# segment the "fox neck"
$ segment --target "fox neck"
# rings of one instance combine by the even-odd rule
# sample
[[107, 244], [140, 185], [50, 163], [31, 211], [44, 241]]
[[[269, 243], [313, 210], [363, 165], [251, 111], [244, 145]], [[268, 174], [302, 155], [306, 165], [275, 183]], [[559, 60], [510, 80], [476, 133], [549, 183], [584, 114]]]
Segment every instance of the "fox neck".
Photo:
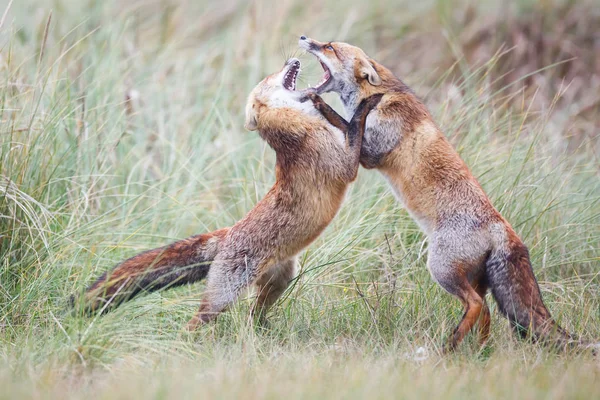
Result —
[[338, 93], [343, 104], [347, 118], [351, 118], [362, 100], [372, 95], [382, 93], [412, 93], [412, 90], [406, 85], [389, 70], [387, 68], [371, 59], [372, 64], [382, 81], [381, 85], [377, 86], [373, 86], [365, 79], [359, 82], [355, 81], [351, 83], [343, 82], [338, 82], [338, 87], [334, 90]]
[[318, 113], [310, 101], [306, 101], [302, 102], [297, 98], [295, 94], [291, 94], [288, 92], [281, 91], [277, 91], [267, 99], [265, 103], [268, 108], [272, 109], [285, 108], [289, 108], [294, 109], [306, 114], [311, 115], [317, 115]]
[[358, 91], [350, 89], [352, 90], [344, 90], [340, 91], [340, 98], [342, 102], [344, 108], [345, 114], [347, 120], [351, 119], [355, 112], [363, 97]]
[[363, 85], [355, 86], [357, 85], [351, 84], [341, 83], [337, 91], [339, 95], [343, 105], [347, 120], [351, 119], [362, 100], [374, 94], [386, 92], [383, 90], [378, 90], [374, 87], [363, 87]]

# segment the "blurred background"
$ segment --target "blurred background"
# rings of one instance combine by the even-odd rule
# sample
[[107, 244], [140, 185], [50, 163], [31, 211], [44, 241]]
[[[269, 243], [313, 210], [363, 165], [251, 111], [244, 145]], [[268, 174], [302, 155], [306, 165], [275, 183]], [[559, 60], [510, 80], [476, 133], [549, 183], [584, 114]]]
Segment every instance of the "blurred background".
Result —
[[[527, 243], [544, 298], [553, 315], [571, 332], [588, 339], [600, 339], [600, 5], [597, 0], [442, 1], [340, 0], [221, 1], [130, 0], [0, 0], [0, 384], [11, 397], [128, 397], [128, 393], [160, 397], [164, 392], [255, 397], [331, 397], [332, 387], [339, 398], [408, 396], [487, 397], [500, 394], [531, 398], [600, 396], [598, 365], [586, 358], [558, 358], [512, 338], [505, 321], [494, 314], [492, 349], [480, 353], [471, 337], [455, 360], [440, 358], [437, 350], [460, 317], [462, 307], [432, 281], [426, 267], [427, 240], [392, 195], [385, 181], [374, 171], [361, 170], [340, 213], [326, 231], [302, 256], [298, 278], [271, 314], [272, 330], [258, 333], [247, 318], [249, 301], [245, 301], [195, 338], [182, 338], [180, 329], [195, 310], [204, 286], [195, 285], [140, 297], [103, 317], [89, 317], [68, 311], [67, 300], [116, 263], [139, 252], [191, 235], [232, 225], [251, 209], [274, 183], [274, 153], [256, 134], [243, 129], [243, 111], [249, 90], [293, 55], [303, 60], [301, 87], [318, 82], [323, 72], [314, 58], [296, 49], [299, 35], [352, 43], [392, 70], [426, 102], [437, 122], [481, 182], [495, 204]], [[339, 108], [336, 95], [325, 98]]]
[[[17, 47], [41, 41], [50, 11], [54, 18], [45, 46], [48, 58], [81, 40], [77, 47], [87, 46], [82, 36], [95, 31], [106, 40], [107, 47], [118, 41], [118, 48], [104, 48], [106, 52], [120, 52], [118, 66], [123, 91], [136, 90], [142, 96], [149, 96], [145, 85], [159, 84], [175, 77], [184, 69], [197, 71], [188, 80], [187, 90], [204, 95], [214, 92], [216, 87], [231, 89], [239, 96], [229, 99], [231, 107], [241, 107], [245, 96], [255, 80], [280, 65], [287, 56], [298, 55], [296, 44], [298, 36], [303, 34], [323, 40], [347, 41], [364, 48], [369, 55], [386, 65], [422, 95], [440, 101], [449, 95], [453, 99], [466, 95], [460, 84], [475, 71], [483, 72], [491, 94], [501, 90], [507, 106], [523, 107], [525, 101], [533, 113], [559, 108], [550, 117], [550, 128], [553, 134], [566, 137], [572, 150], [597, 144], [600, 78], [600, 5], [596, 1], [524, 0], [506, 2], [486, 1], [453, 1], [389, 2], [379, 0], [368, 2], [342, 0], [338, 2], [304, 1], [205, 1], [131, 0], [118, 1], [18, 0], [5, 18], [4, 36], [13, 28], [17, 39], [12, 45]], [[99, 53], [78, 56], [79, 68], [85, 68], [89, 58], [103, 55]], [[75, 65], [71, 65], [71, 77], [80, 77]], [[308, 57], [308, 68], [316, 63]], [[303, 77], [318, 79], [314, 73]], [[143, 72], [153, 74], [141, 78]], [[235, 73], [243, 74], [236, 81]], [[142, 67], [154, 69], [141, 72]]]

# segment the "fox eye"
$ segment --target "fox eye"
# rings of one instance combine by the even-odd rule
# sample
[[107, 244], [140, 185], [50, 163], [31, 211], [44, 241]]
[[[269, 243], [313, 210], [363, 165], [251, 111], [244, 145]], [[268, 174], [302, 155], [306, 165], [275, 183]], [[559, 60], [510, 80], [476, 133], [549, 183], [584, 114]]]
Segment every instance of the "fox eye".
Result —
[[326, 48], [328, 50], [332, 51], [334, 50], [332, 46], [330, 45], [326, 45], [325, 49]]

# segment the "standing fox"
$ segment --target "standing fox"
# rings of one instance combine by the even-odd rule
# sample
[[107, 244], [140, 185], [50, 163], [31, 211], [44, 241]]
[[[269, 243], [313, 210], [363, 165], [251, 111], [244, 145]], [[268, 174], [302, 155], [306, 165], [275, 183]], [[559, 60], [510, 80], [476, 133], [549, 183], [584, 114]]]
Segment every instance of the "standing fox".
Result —
[[433, 278], [447, 291], [460, 299], [464, 307], [464, 315], [445, 346], [445, 351], [453, 351], [479, 319], [479, 338], [482, 345], [488, 340], [490, 328], [490, 313], [484, 297], [489, 287], [502, 313], [506, 316], [517, 333], [524, 337], [529, 334], [535, 339], [562, 348], [579, 344], [553, 320], [542, 300], [541, 294], [531, 266], [528, 250], [510, 225], [493, 206], [476, 179], [436, 125], [426, 107], [408, 87], [383, 66], [367, 56], [361, 49], [348, 44], [336, 42], [321, 43], [301, 35], [299, 46], [315, 56], [320, 62], [325, 72], [322, 82], [313, 89], [315, 93], [334, 92], [339, 93], [347, 115], [352, 115], [361, 100], [375, 94], [384, 94], [383, 98], [367, 119], [360, 161], [365, 168], [377, 168], [387, 179], [398, 198], [429, 238], [428, 267]]
[[258, 130], [260, 135], [276, 152], [276, 183], [259, 203], [241, 220], [232, 227], [189, 238], [165, 247], [143, 253], [125, 261], [108, 274], [104, 275], [87, 290], [84, 301], [88, 310], [93, 311], [108, 303], [117, 304], [130, 298], [142, 290], [151, 290], [198, 281], [207, 275], [207, 287], [198, 312], [188, 325], [189, 331], [209, 321], [235, 301], [242, 289], [253, 283], [258, 287], [258, 297], [253, 311], [262, 321], [267, 310], [283, 292], [295, 273], [296, 255], [318, 237], [335, 216], [341, 205], [348, 186], [357, 176], [360, 152], [367, 114], [381, 99], [382, 95], [376, 95], [362, 101], [349, 124], [341, 118], [331, 118], [331, 124], [320, 114], [334, 112], [316, 95], [296, 90], [296, 80], [300, 71], [300, 60], [290, 58], [281, 71], [265, 78], [251, 93], [247, 102], [245, 127], [250, 130]]

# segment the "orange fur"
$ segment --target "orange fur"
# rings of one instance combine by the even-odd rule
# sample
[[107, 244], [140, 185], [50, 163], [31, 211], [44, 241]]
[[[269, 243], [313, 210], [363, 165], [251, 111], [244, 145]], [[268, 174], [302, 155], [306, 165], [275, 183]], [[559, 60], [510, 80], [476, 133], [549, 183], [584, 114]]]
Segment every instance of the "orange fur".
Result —
[[188, 329], [193, 329], [213, 318], [235, 300], [242, 289], [251, 284], [256, 284], [258, 290], [257, 302], [253, 311], [262, 321], [267, 310], [283, 292], [294, 275], [296, 255], [307, 246], [324, 230], [340, 208], [348, 186], [356, 177], [366, 116], [382, 97], [376, 96], [361, 103], [356, 117], [347, 124], [339, 115], [335, 125], [329, 124], [317, 110], [334, 113], [318, 96], [304, 94], [286, 87], [284, 83], [291, 85], [290, 76], [296, 77], [299, 70], [299, 60], [289, 60], [281, 71], [266, 78], [251, 92], [246, 109], [246, 127], [257, 131], [276, 153], [276, 182], [261, 201], [242, 219], [233, 226], [210, 233], [191, 237], [162, 248], [151, 250], [128, 259], [97, 280], [84, 294], [84, 307], [91, 312], [124, 302], [141, 291], [195, 282], [208, 276], [207, 285], [198, 314], [188, 323]]
[[[446, 290], [460, 299], [465, 310], [465, 314], [446, 344], [446, 350], [453, 350], [479, 319], [480, 325], [480, 342], [484, 343], [489, 336], [490, 322], [489, 310], [484, 300], [487, 289], [491, 289], [501, 311], [519, 332], [527, 331], [535, 338], [562, 348], [578, 343], [555, 323], [544, 304], [529, 259], [527, 249], [510, 225], [495, 208], [471, 172], [434, 122], [426, 107], [411, 90], [386, 68], [369, 57], [360, 48], [339, 42], [322, 43], [303, 36], [298, 44], [318, 58], [331, 75], [331, 79], [316, 89], [317, 93], [332, 91], [339, 93], [346, 110], [349, 114], [363, 98], [379, 93], [385, 96], [368, 117], [361, 155], [361, 164], [368, 168], [376, 168], [386, 177], [401, 202], [429, 237], [429, 250], [428, 265], [433, 278]], [[364, 72], [366, 62], [373, 68]]]
[[[360, 148], [366, 116], [381, 97], [364, 100], [344, 133], [347, 140], [343, 145], [336, 137], [335, 126], [328, 123], [312, 105], [308, 106], [294, 103], [289, 92], [279, 90], [277, 84], [280, 73], [266, 78], [253, 91], [249, 97], [246, 109], [246, 126], [258, 130], [260, 135], [276, 152], [276, 183], [259, 203], [240, 221], [232, 227], [212, 265], [208, 277], [207, 288], [197, 314], [188, 324], [189, 331], [210, 321], [236, 299], [241, 289], [255, 282], [259, 285], [259, 294], [256, 312], [262, 317], [266, 309], [282, 293], [293, 274], [293, 258], [321, 233], [334, 217], [342, 203], [348, 184], [354, 180], [357, 172]], [[327, 107], [321, 99], [313, 96], [311, 101], [320, 109]]]

